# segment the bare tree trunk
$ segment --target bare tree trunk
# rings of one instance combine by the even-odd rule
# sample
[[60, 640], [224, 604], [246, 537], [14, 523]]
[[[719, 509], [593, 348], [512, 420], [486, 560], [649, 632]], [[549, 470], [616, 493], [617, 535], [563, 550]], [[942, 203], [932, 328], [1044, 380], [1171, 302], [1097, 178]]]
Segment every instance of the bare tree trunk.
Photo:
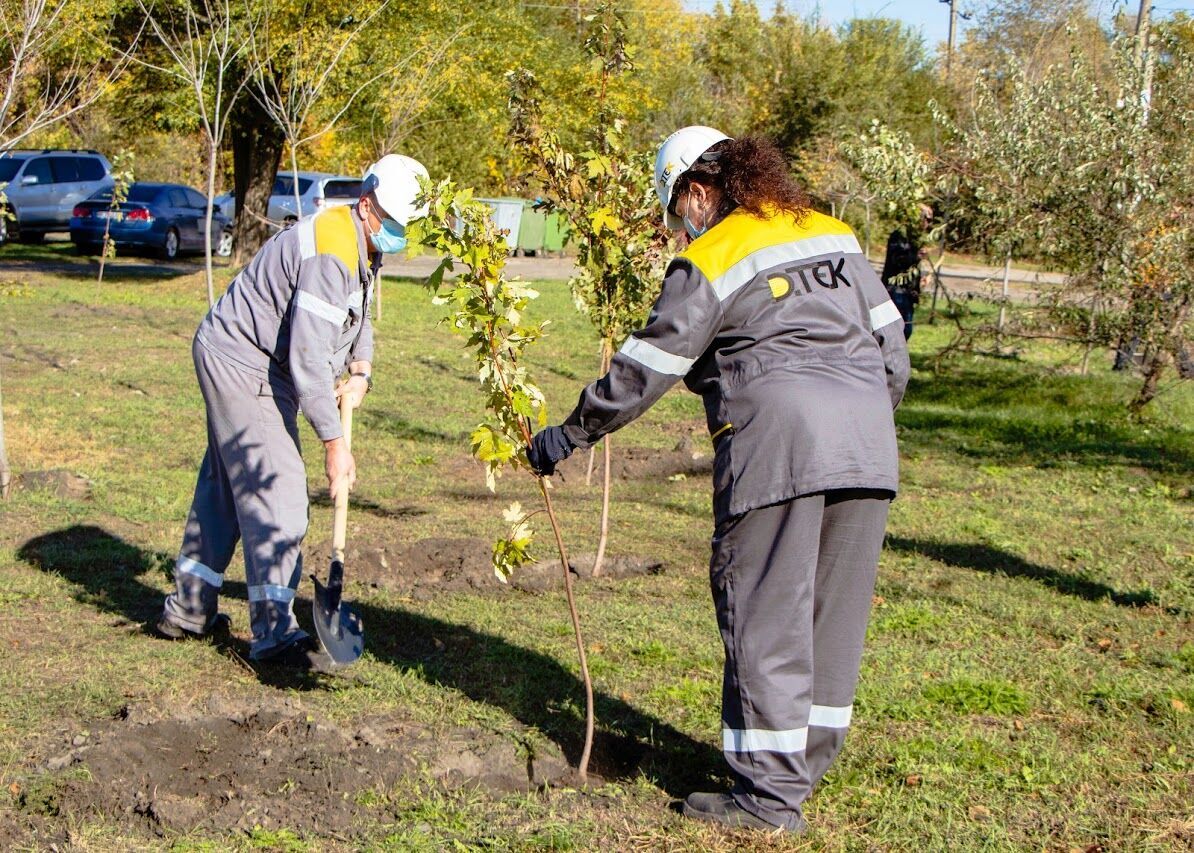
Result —
[[1098, 304], [1098, 296], [1096, 293], [1092, 298], [1090, 316], [1087, 327], [1087, 340], [1081, 363], [1080, 373], [1084, 376], [1088, 375], [1089, 361], [1094, 345]]
[[[1136, 396], [1129, 406], [1131, 413], [1138, 414], [1156, 395], [1159, 381], [1172, 357], [1171, 349], [1180, 349], [1179, 331], [1184, 324], [1191, 305], [1187, 299], [1174, 312], [1172, 320], [1158, 340], [1152, 357], [1146, 361], [1145, 375], [1143, 383]], [[1172, 346], [1176, 342], [1178, 347]]]
[[217, 167], [218, 148], [214, 140], [209, 139], [209, 149], [207, 183], [207, 202], [205, 208], [204, 244], [205, 248], [205, 270], [208, 302], [210, 307], [214, 306], [215, 301], [214, 296], [213, 269], [211, 235], [211, 229], [213, 218], [215, 180]]
[[0, 393], [0, 499], [6, 499], [9, 495], [11, 487], [11, 471], [7, 460], [5, 439], [2, 397], [2, 393]]
[[996, 345], [996, 351], [1002, 351], [1002, 336], [1006, 318], [1006, 309], [1009, 296], [1009, 279], [1010, 273], [1011, 255], [1009, 254], [1005, 257], [1005, 261], [1002, 284], [1002, 296], [997, 324]]
[[290, 154], [292, 187], [295, 203], [295, 219], [302, 219], [301, 197], [299, 189], [297, 162], [297, 154], [294, 140], [288, 140], [290, 150]]
[[[608, 539], [611, 481], [611, 449], [610, 436], [606, 435], [603, 439], [603, 462], [602, 507], [599, 538], [592, 573], [594, 577], [599, 576], [601, 571]], [[607, 338], [602, 341], [602, 364], [601, 375], [604, 376], [609, 371], [613, 353], [613, 341]]]

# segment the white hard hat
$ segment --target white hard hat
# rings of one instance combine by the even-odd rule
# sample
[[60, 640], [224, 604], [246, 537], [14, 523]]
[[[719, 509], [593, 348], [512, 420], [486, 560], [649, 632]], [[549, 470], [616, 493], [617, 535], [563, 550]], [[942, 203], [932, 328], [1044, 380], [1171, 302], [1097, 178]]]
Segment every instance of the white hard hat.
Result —
[[655, 161], [655, 187], [664, 212], [664, 222], [668, 229], [680, 229], [683, 225], [682, 219], [671, 213], [672, 192], [679, 177], [686, 171], [711, 147], [718, 142], [730, 139], [726, 134], [708, 126], [690, 126], [678, 130], [666, 139], [660, 148]]
[[415, 208], [415, 200], [419, 190], [419, 177], [429, 177], [428, 171], [422, 164], [410, 157], [396, 154], [387, 154], [367, 169], [363, 178], [362, 194], [373, 192], [380, 206], [387, 216], [404, 226], [411, 220], [426, 214], [426, 207]]

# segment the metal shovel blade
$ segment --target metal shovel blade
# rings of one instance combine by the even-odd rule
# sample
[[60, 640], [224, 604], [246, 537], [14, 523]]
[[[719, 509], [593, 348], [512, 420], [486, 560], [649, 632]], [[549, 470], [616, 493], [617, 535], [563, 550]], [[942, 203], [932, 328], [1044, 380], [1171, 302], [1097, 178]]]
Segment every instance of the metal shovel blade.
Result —
[[353, 663], [361, 656], [364, 646], [364, 629], [359, 615], [348, 605], [342, 601], [343, 563], [337, 560], [332, 562], [326, 587], [313, 575], [314, 589], [313, 619], [318, 637], [324, 649], [336, 665], [343, 666]]

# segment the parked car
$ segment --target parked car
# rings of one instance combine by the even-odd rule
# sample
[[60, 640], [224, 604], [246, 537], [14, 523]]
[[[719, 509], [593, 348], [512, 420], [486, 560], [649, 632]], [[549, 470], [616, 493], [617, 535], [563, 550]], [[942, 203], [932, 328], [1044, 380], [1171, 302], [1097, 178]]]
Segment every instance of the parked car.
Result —
[[4, 190], [10, 217], [0, 217], [0, 246], [12, 236], [27, 242], [41, 241], [48, 232], [64, 232], [68, 230], [74, 206], [101, 190], [110, 189], [113, 183], [110, 164], [100, 153], [90, 150], [16, 150], [0, 155], [0, 184], [6, 184]]
[[[276, 177], [269, 204], [268, 216], [274, 223], [283, 224], [295, 221], [299, 218], [311, 215], [325, 207], [351, 204], [360, 197], [361, 178], [317, 172], [299, 171], [297, 175], [297, 185], [301, 203], [300, 214], [295, 216], [294, 179], [291, 172], [280, 174]], [[229, 191], [216, 197], [215, 204], [229, 220], [235, 219], [235, 194]]]
[[[136, 182], [129, 189], [127, 200], [113, 210], [111, 189], [102, 190], [74, 207], [70, 223], [71, 238], [80, 254], [91, 254], [100, 252], [106, 226], [115, 246], [156, 252], [166, 259], [173, 259], [186, 252], [203, 252], [205, 247], [204, 232], [206, 197], [195, 189], [177, 184]], [[231, 255], [232, 233], [230, 220], [214, 209], [211, 229], [213, 253], [223, 256]]]

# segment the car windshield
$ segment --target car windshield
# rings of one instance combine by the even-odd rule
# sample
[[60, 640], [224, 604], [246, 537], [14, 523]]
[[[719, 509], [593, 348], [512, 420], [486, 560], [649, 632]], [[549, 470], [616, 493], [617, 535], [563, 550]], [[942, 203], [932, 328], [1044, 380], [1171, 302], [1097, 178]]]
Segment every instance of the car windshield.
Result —
[[[161, 191], [159, 186], [135, 184], [129, 190], [126, 201], [140, 203], [152, 203]], [[104, 201], [110, 201], [112, 197], [112, 190], [108, 188], [95, 192], [89, 200]]]
[[330, 181], [325, 185], [324, 192], [326, 198], [335, 199], [354, 199], [359, 198], [362, 182], [358, 180], [347, 181], [346, 179], [339, 181]]
[[[294, 195], [294, 183], [292, 177], [288, 176], [277, 176], [273, 189], [273, 195]], [[312, 179], [299, 177], [297, 182], [298, 184], [298, 194], [301, 196], [306, 194], [312, 183]]]
[[0, 160], [0, 183], [7, 183], [11, 181], [19, 170], [24, 161], [24, 158], [4, 158]]

